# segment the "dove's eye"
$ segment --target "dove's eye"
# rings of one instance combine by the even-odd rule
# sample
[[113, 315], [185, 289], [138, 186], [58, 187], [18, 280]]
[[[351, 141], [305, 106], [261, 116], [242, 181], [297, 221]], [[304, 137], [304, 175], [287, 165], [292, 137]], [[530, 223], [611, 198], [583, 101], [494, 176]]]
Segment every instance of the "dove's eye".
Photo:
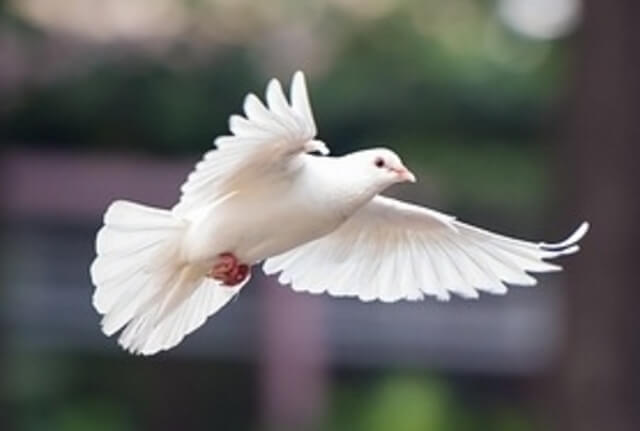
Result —
[[375, 166], [379, 168], [383, 168], [385, 166], [385, 162], [383, 158], [379, 157], [377, 157], [374, 162]]

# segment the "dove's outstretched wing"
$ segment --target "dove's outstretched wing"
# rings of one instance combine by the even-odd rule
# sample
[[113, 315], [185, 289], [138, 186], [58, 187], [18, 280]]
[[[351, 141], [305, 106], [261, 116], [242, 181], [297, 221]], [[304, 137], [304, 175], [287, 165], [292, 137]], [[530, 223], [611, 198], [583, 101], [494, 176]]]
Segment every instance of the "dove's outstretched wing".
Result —
[[229, 127], [232, 135], [218, 137], [215, 141], [216, 148], [206, 153], [181, 188], [182, 194], [179, 202], [172, 210], [175, 215], [182, 216], [209, 204], [255, 181], [270, 175], [285, 175], [294, 171], [301, 165], [302, 159], [297, 156], [303, 153], [317, 151], [324, 155], [329, 153], [325, 144], [313, 139], [317, 133], [302, 71], [297, 71], [292, 78], [290, 102], [286, 99], [279, 81], [272, 79], [268, 85], [266, 92], [266, 106], [253, 94], [249, 94], [244, 101], [244, 116], [234, 115], [229, 118]]
[[386, 197], [377, 196], [334, 232], [324, 237], [267, 260], [263, 268], [267, 274], [280, 272], [279, 281], [284, 284], [290, 284], [294, 290], [343, 296], [356, 297], [364, 301], [378, 300], [391, 302], [403, 299], [412, 300], [423, 299], [424, 295], [434, 296], [441, 300], [447, 300], [452, 293], [468, 298], [476, 298], [479, 290], [502, 295], [507, 289], [505, 284], [532, 285], [537, 281], [526, 272], [551, 272], [562, 268], [544, 260], [577, 252], [577, 244], [589, 228], [585, 222], [565, 241], [555, 244], [527, 242], [496, 234], [456, 221], [453, 217], [425, 208]]

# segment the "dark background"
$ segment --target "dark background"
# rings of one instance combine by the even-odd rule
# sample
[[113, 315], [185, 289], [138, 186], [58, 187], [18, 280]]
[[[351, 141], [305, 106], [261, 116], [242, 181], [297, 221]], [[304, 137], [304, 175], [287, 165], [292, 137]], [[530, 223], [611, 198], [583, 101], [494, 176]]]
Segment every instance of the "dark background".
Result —
[[[346, 0], [257, 2], [248, 0], [0, 0], [0, 271], [0, 430], [289, 430], [500, 430], [634, 431], [640, 429], [640, 328], [637, 259], [640, 254], [638, 144], [640, 137], [640, 4], [633, 0]], [[296, 294], [257, 273], [239, 298], [173, 350], [150, 358], [130, 357], [99, 332], [99, 316], [91, 309], [88, 267], [93, 257], [93, 239], [107, 203], [119, 197], [167, 207], [177, 200], [179, 185], [215, 136], [226, 132], [227, 117], [238, 110], [247, 91], [262, 93], [268, 79], [275, 76], [287, 83], [296, 69], [305, 70], [320, 136], [338, 154], [380, 144], [397, 150], [421, 181], [391, 191], [493, 230], [534, 240], [559, 240], [585, 218], [593, 224], [579, 254], [565, 259], [566, 272], [543, 277], [537, 288], [513, 288], [506, 297], [481, 296], [480, 301], [381, 305]]]

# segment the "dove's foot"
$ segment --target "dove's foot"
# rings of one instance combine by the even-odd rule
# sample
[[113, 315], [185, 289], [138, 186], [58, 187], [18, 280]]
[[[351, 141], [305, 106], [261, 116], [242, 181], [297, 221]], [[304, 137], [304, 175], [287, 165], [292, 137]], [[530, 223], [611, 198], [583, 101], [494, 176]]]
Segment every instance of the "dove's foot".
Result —
[[214, 264], [208, 274], [209, 277], [222, 282], [225, 286], [234, 286], [242, 282], [248, 276], [249, 270], [249, 266], [245, 264], [240, 264], [236, 256], [231, 253], [223, 253], [218, 256], [218, 260]]

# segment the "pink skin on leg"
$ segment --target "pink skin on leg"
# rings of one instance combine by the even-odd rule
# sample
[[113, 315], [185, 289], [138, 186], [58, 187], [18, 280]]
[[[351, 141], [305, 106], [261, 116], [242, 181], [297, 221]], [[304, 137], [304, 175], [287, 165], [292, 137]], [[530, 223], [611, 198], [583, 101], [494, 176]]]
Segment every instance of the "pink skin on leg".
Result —
[[223, 285], [231, 287], [240, 283], [248, 276], [249, 270], [249, 266], [245, 264], [240, 264], [236, 256], [231, 253], [223, 253], [218, 256], [218, 260], [213, 265], [207, 276], [223, 283]]

